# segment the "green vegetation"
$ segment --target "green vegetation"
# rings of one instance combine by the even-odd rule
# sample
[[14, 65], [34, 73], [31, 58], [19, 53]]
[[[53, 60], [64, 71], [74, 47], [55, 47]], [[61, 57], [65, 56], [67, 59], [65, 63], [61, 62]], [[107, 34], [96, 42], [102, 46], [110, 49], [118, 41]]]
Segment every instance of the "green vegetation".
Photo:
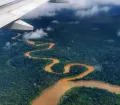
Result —
[[[15, 70], [17, 70], [18, 74], [15, 75], [18, 75], [14, 81], [14, 83], [17, 87], [15, 88], [19, 88], [18, 87], [22, 89], [20, 93], [22, 96], [23, 97], [24, 95], [24, 100], [22, 99], [18, 101], [22, 102], [22, 104], [27, 105], [29, 104], [31, 100], [32, 100], [37, 96], [46, 88], [47, 88], [53, 84], [57, 81], [59, 80], [59, 76], [54, 75], [56, 74], [50, 74], [52, 73], [45, 72], [44, 67], [46, 65], [52, 61], [36, 60], [34, 60], [23, 57], [18, 57], [16, 58], [15, 58], [11, 61], [11, 65], [14, 66]], [[24, 81], [19, 83], [21, 84], [18, 84], [19, 81]], [[25, 93], [25, 94], [23, 93], [24, 91]], [[19, 93], [14, 93], [17, 94]], [[52, 79], [53, 78], [55, 79]]]
[[[41, 48], [47, 47], [47, 45], [39, 47], [32, 46], [23, 41], [11, 40], [11, 37], [16, 35], [17, 34], [10, 35], [9, 33], [8, 35], [0, 36], [0, 77], [0, 105], [29, 105], [31, 101], [39, 95], [45, 89], [52, 85], [57, 81], [61, 78], [60, 77], [55, 75], [56, 74], [49, 73], [44, 70], [45, 65], [46, 65], [52, 61], [37, 60], [29, 59], [26, 57], [24, 55], [25, 52], [35, 50], [38, 48], [43, 49]], [[8, 46], [7, 47], [6, 42], [10, 42], [10, 46]], [[15, 42], [15, 46], [14, 44]]]
[[[86, 67], [78, 66], [73, 66], [72, 68], [71, 66], [70, 72], [66, 74], [63, 75], [63, 78], [67, 78], [76, 77], [82, 73], [88, 70]], [[79, 79], [74, 79], [76, 80], [72, 80], [75, 81]]]
[[[60, 63], [59, 64], [55, 64], [52, 68], [53, 72], [60, 73], [63, 73], [64, 71], [64, 67], [67, 63], [64, 61], [60, 60]], [[63, 74], [61, 74], [61, 75], [62, 75]]]
[[120, 95], [117, 95], [113, 93], [108, 92], [108, 91], [96, 89], [88, 88], [82, 87], [84, 88], [75, 87], [77, 88], [73, 88], [69, 90], [65, 93], [66, 94], [62, 96], [58, 104], [59, 105], [120, 105]]

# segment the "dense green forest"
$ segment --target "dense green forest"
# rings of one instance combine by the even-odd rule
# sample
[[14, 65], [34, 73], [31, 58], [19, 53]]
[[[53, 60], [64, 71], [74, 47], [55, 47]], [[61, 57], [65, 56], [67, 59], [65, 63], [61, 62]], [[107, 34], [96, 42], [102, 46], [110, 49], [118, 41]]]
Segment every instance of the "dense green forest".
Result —
[[113, 93], [109, 93], [108, 91], [96, 89], [95, 88], [91, 89], [93, 88], [88, 88], [82, 87], [84, 88], [75, 87], [77, 88], [73, 88], [69, 90], [65, 93], [66, 94], [62, 96], [58, 104], [59, 105], [120, 105], [120, 95], [117, 95]]

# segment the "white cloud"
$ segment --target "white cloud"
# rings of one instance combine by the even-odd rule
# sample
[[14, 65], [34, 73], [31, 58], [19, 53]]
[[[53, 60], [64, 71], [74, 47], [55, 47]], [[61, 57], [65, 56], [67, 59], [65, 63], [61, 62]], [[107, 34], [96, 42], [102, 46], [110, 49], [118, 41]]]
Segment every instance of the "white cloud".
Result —
[[[111, 4], [116, 5], [120, 5], [120, 0], [69, 0], [69, 3], [47, 3], [40, 7], [34, 11], [33, 11], [25, 16], [24, 18], [36, 18], [40, 16], [53, 16], [57, 13], [55, 12], [65, 8], [66, 9], [72, 9], [76, 11], [77, 13], [75, 14], [80, 14], [80, 12], [84, 12], [82, 14], [84, 15], [80, 15], [78, 16], [83, 16], [94, 15], [94, 14], [102, 11], [103, 12], [107, 12], [110, 8], [105, 6], [101, 7], [97, 7], [97, 5], [101, 4], [102, 5]], [[91, 10], [83, 11], [82, 10], [87, 8], [88, 10], [88, 8]], [[91, 13], [88, 13], [89, 12]]]
[[112, 39], [107, 39], [109, 40], [104, 40], [109, 43], [114, 43], [116, 41]]
[[83, 9], [84, 8], [88, 8], [99, 4], [103, 5], [110, 4], [116, 5], [120, 5], [120, 0], [69, 0], [70, 3], [68, 4], [70, 4], [72, 8]]
[[94, 66], [95, 70], [97, 71], [101, 71], [103, 69], [102, 65], [97, 64], [97, 65]]
[[120, 30], [118, 30], [117, 35], [119, 38], [120, 36]]
[[4, 48], [5, 49], [10, 49], [11, 47], [11, 43], [10, 42], [6, 42]]
[[44, 37], [45, 36], [47, 36], [47, 33], [43, 31], [43, 29], [38, 30], [38, 28], [35, 32], [31, 32], [27, 33], [28, 32], [24, 33], [23, 38], [24, 40], [35, 39], [40, 39]]
[[59, 24], [60, 22], [57, 20], [53, 20], [51, 23]]
[[[90, 15], [91, 15], [98, 12], [103, 11], [107, 11], [106, 12], [108, 11], [108, 7], [106, 8], [107, 7], [103, 8], [104, 7], [99, 8], [96, 8], [93, 6], [97, 6], [99, 4], [105, 5], [106, 4], [120, 5], [120, 0], [69, 0], [69, 3], [47, 3], [31, 12], [24, 16], [24, 18], [37, 18], [41, 16], [53, 16], [57, 13], [55, 12], [58, 11], [64, 8], [69, 9], [77, 10], [77, 14], [79, 14], [79, 9], [81, 13], [81, 10], [80, 9], [90, 8], [94, 7], [94, 8], [92, 8], [97, 10], [92, 10], [92, 12], [90, 11], [91, 12]], [[12, 1], [16, 1], [14, 0], [1, 0], [0, 3], [0, 4], [4, 4]], [[84, 16], [88, 16], [89, 14], [88, 15], [89, 9], [87, 13], [83, 13], [83, 17]], [[101, 8], [103, 9], [101, 11]], [[82, 15], [78, 15], [81, 16], [82, 16]]]
[[51, 27], [47, 27], [46, 30], [48, 31], [52, 31], [55, 30]]
[[71, 24], [79, 24], [81, 22], [77, 21], [72, 21], [67, 23]]
[[[53, 10], [49, 11], [51, 10], [47, 10], [47, 8], [43, 9], [42, 7], [41, 9], [39, 8], [37, 9], [36, 9], [31, 12], [27, 14], [22, 18], [27, 19], [35, 19], [42, 16], [51, 17], [56, 15], [55, 11]], [[44, 10], [45, 10], [45, 11], [44, 12]], [[33, 14], [34, 14], [34, 15], [33, 16]]]
[[6, 42], [3, 48], [3, 49], [8, 50], [12, 49], [11, 48], [11, 47], [16, 46], [17, 46], [17, 45], [16, 41], [15, 43]]
[[108, 12], [110, 9], [110, 7], [106, 6], [107, 7], [102, 7], [94, 6], [90, 9], [85, 10], [81, 10], [77, 11], [75, 15], [78, 16], [83, 17], [87, 17], [92, 16], [100, 12]]

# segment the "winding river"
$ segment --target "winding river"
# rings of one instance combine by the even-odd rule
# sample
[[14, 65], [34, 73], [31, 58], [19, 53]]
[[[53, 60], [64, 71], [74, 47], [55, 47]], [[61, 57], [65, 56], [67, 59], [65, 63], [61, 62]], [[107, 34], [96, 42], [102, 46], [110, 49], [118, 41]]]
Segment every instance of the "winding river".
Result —
[[[70, 63], [72, 64], [68, 64], [64, 66], [64, 73], [69, 73], [71, 67], [74, 66], [82, 66], [88, 68], [88, 70], [75, 77], [72, 77], [64, 78], [60, 80], [52, 86], [49, 88], [48, 88], [42, 92], [42, 93], [39, 97], [34, 100], [33, 99], [32, 105], [57, 105], [58, 101], [59, 101], [61, 96], [64, 95], [65, 92], [71, 88], [76, 87], [84, 87], [82, 86], [86, 87], [95, 88], [104, 89], [110, 92], [113, 92], [117, 94], [120, 94], [120, 86], [112, 85], [108, 83], [92, 80], [83, 80], [75, 82], [74, 82], [70, 80], [78, 79], [82, 78], [86, 76], [94, 71], [94, 67], [86, 64], [74, 63]], [[59, 59], [53, 58], [44, 58], [34, 57], [30, 55], [32, 52], [43, 51], [43, 50], [33, 50], [35, 51], [30, 51], [25, 53], [25, 56], [31, 59], [37, 59], [50, 60], [53, 62], [45, 66], [44, 70], [50, 73], [60, 74], [61, 73], [57, 73], [53, 72], [52, 67], [54, 65], [60, 63]], [[37, 44], [36, 45], [34, 41], [30, 41], [29, 39], [28, 43], [36, 46], [42, 46], [47, 44], [48, 46], [49, 44], [49, 47], [45, 49], [44, 50], [49, 50], [51, 49], [56, 45], [53, 43]]]

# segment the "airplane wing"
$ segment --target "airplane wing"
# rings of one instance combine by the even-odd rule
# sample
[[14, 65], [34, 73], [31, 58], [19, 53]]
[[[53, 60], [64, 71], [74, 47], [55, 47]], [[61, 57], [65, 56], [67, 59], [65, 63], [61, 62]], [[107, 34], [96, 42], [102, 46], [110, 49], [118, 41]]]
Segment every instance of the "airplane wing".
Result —
[[[49, 1], [47, 0], [16, 0], [14, 1], [9, 3], [1, 6], [0, 9], [0, 28], [1, 28], [9, 24], [10, 23], [15, 21], [27, 13], [42, 5], [47, 2]], [[22, 22], [23, 21], [17, 21], [21, 23], [18, 24], [26, 24]], [[32, 29], [32, 26], [31, 27]]]
[[[50, 0], [10, 0], [12, 1], [5, 4], [2, 3], [4, 2], [0, 2], [2, 5], [0, 7], [0, 28], [1, 28], [7, 25], [7, 27], [11, 29], [26, 30], [33, 30], [33, 26], [30, 25], [21, 20], [18, 20], [18, 19], [26, 14], [31, 11], [40, 6], [49, 1]], [[52, 2], [54, 2], [52, 1], [57, 2], [61, 0], [51, 0]], [[63, 3], [63, 0], [62, 1]]]

